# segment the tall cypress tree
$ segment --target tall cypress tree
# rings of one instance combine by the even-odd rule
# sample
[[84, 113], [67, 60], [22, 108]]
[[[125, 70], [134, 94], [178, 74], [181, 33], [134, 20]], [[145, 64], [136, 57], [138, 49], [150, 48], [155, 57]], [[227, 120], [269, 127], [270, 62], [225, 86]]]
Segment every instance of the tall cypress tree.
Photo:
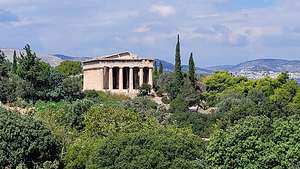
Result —
[[153, 75], [155, 78], [158, 74], [157, 65], [157, 61], [154, 61], [154, 66]]
[[14, 51], [13, 58], [13, 62], [12, 69], [13, 73], [16, 73], [17, 67], [17, 60], [16, 51]]
[[193, 85], [194, 85], [196, 80], [195, 73], [195, 66], [193, 57], [193, 53], [190, 54], [189, 63], [189, 73], [188, 74], [189, 78]]
[[180, 83], [181, 85], [183, 77], [181, 69], [181, 61], [180, 48], [180, 44], [179, 35], [178, 33], [177, 40], [176, 48], [175, 59], [175, 73], [176, 79], [179, 85]]
[[[0, 50], [0, 78], [4, 77], [8, 77], [8, 70], [9, 72], [8, 61], [6, 60], [6, 56], [3, 51]], [[0, 80], [2, 80], [1, 78]]]
[[163, 72], [163, 65], [160, 61], [159, 68], [159, 74], [162, 74]]

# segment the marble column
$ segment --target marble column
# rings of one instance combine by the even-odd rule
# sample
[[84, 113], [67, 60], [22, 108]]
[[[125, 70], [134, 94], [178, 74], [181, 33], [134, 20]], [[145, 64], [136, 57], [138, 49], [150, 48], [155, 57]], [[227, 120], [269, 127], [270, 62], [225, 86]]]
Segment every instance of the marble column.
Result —
[[152, 72], [152, 68], [149, 68], [149, 74], [148, 78], [149, 76], [148, 84], [152, 86], [153, 86], [153, 79], [152, 74], [153, 76]]
[[139, 70], [139, 85], [142, 86], [143, 82], [143, 81], [144, 77], [143, 79], [144, 75], [143, 67], [142, 66]]
[[111, 67], [109, 67], [109, 90], [113, 90], [113, 68]]
[[123, 69], [121, 66], [119, 69], [119, 90], [123, 90]]
[[104, 89], [104, 84], [103, 86], [104, 82], [104, 68], [102, 68], [104, 67], [100, 68], [99, 72], [100, 71], [99, 75], [100, 77], [99, 76], [100, 80], [99, 89], [102, 90]]
[[133, 90], [133, 67], [130, 67], [129, 70], [129, 90]]

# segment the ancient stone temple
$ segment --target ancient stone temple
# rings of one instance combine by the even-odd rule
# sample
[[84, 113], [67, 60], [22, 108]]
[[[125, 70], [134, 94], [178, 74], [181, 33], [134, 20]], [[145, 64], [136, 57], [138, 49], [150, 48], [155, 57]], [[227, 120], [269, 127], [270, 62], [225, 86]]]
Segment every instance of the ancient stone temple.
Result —
[[124, 52], [106, 56], [104, 56], [83, 62], [83, 90], [90, 90], [105, 91], [113, 93], [122, 94], [133, 96], [138, 93], [138, 89], [144, 82], [152, 86], [153, 85], [152, 74], [154, 60], [150, 59], [145, 59], [139, 58], [135, 55], [129, 52]]

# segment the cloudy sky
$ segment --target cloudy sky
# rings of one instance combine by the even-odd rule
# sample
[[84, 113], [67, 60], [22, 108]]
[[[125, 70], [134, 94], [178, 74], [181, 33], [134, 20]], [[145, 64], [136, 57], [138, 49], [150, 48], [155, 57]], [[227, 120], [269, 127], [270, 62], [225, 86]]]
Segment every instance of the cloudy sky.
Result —
[[186, 64], [190, 51], [194, 53], [196, 64], [200, 66], [208, 66], [224, 64], [235, 64], [243, 61], [260, 58], [269, 58], [300, 59], [300, 0], [295, 0], [0, 0], [0, 48], [22, 48], [27, 42], [37, 51], [44, 53], [57, 53], [76, 56], [95, 56], [124, 51], [131, 51], [141, 56], [158, 58], [173, 62], [175, 50], [176, 34], [180, 33], [182, 46], [182, 60]]

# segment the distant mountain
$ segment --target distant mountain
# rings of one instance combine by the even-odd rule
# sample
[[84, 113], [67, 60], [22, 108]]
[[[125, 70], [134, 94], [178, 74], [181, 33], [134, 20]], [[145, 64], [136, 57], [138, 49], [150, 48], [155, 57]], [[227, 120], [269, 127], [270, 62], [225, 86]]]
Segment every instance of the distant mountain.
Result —
[[[48, 63], [53, 66], [56, 66], [63, 61], [64, 61], [64, 60], [60, 58], [53, 55], [48, 54], [36, 53], [37, 57], [42, 58], [40, 59]], [[3, 51], [10, 61], [12, 61], [14, 51], [16, 51], [17, 56], [19, 57], [20, 55], [20, 53], [24, 53], [26, 52], [22, 49], [13, 49], [3, 48], [5, 49], [0, 49], [2, 51]]]
[[[174, 71], [175, 67], [174, 64], [167, 62], [163, 60], [155, 59], [155, 63], [157, 64], [157, 67], [159, 67], [159, 64], [162, 63], [163, 67], [165, 72], [169, 72]], [[201, 74], [209, 74], [213, 71], [197, 67], [195, 67], [196, 71], [196, 73]], [[188, 65], [182, 65], [182, 71], [187, 72], [189, 68], [188, 69]]]
[[60, 54], [54, 54], [53, 56], [57, 57], [63, 60], [68, 60], [79, 61], [83, 61], [91, 59], [94, 59], [91, 57], [82, 57], [68, 56]]
[[[209, 74], [215, 71], [221, 71], [223, 70], [233, 72], [241, 72], [245, 71], [260, 72], [264, 71], [283, 72], [300, 72], [300, 61], [298, 60], [271, 59], [259, 59], [255, 60], [249, 61], [234, 65], [225, 65], [202, 68], [196, 67], [196, 72], [199, 74]], [[62, 61], [67, 60], [82, 61], [92, 59], [91, 57], [83, 57], [69, 56], [61, 54], [50, 54], [36, 53], [39, 58], [48, 63], [52, 66], [58, 66]], [[159, 66], [160, 61], [163, 65], [164, 71], [169, 72], [173, 71], [175, 67], [174, 64], [168, 62], [160, 59], [155, 59], [157, 66]], [[13, 53], [16, 50], [18, 57], [20, 53], [24, 53], [25, 51], [21, 49], [13, 49], [5, 48], [1, 49], [0, 50], [4, 52], [8, 59], [12, 61]], [[186, 72], [188, 71], [188, 65], [182, 65], [182, 70]]]
[[216, 66], [206, 67], [206, 69], [213, 71], [219, 71], [228, 70], [232, 69], [235, 65], [218, 65], [220, 66]]
[[264, 71], [283, 72], [300, 72], [300, 61], [296, 60], [273, 59], [272, 59], [256, 59], [258, 60], [254, 60], [245, 62], [235, 65], [229, 65], [221, 66], [209, 67], [206, 69], [213, 71], [217, 71], [224, 70], [232, 72], [251, 71], [255, 72]]
[[[48, 63], [52, 66], [56, 66], [58, 65], [65, 60], [83, 61], [84, 60], [91, 59], [88, 57], [81, 57], [69, 56], [58, 54], [53, 54], [55, 55], [50, 54], [36, 53], [37, 57], [42, 58], [40, 59]], [[0, 48], [1, 52], [2, 50], [11, 62], [13, 58], [13, 54], [15, 50], [19, 58], [21, 52], [22, 53], [26, 52], [22, 49], [3, 48], [2, 49]]]

